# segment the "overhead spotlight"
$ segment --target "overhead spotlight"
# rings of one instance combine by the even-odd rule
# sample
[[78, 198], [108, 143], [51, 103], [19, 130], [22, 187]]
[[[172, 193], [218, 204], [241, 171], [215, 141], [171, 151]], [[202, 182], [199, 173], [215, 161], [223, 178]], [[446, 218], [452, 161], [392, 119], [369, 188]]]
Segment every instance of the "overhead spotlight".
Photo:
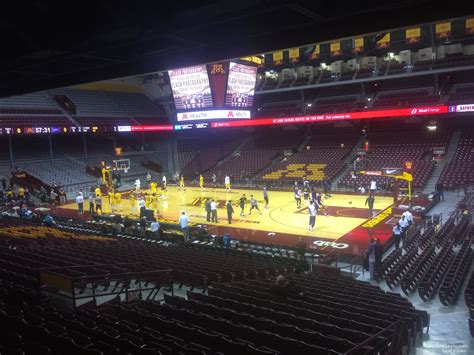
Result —
[[427, 125], [427, 130], [431, 132], [435, 131], [437, 130], [437, 126], [435, 125]]
[[312, 105], [312, 103], [307, 103], [307, 107], [311, 107]]
[[367, 100], [368, 101], [370, 102], [372, 100], [371, 97], [368, 97]]

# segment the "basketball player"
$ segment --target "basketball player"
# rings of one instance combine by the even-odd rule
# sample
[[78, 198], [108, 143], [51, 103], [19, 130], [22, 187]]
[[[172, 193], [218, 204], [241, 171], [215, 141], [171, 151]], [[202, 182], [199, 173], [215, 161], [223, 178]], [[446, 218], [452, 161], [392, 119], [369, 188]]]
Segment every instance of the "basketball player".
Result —
[[373, 209], [375, 200], [373, 194], [369, 194], [369, 195], [365, 202], [365, 205], [368, 206], [369, 210], [369, 218], [373, 218]]
[[313, 231], [315, 226], [317, 212], [316, 203], [317, 202], [313, 201], [309, 204], [308, 208], [309, 216], [309, 224], [308, 229], [309, 231]]
[[95, 202], [96, 214], [98, 214], [99, 209], [102, 215], [102, 201], [101, 194], [97, 195], [96, 194]]
[[250, 197], [250, 203], [251, 207], [250, 208], [249, 215], [253, 214], [252, 213], [252, 210], [255, 209], [261, 214], [262, 214], [258, 206], [258, 202], [254, 197], [252, 194]]
[[204, 178], [201, 173], [199, 176], [199, 185], [202, 191], [204, 188]]
[[225, 189], [228, 191], [226, 192], [231, 192], [230, 182], [230, 178], [227, 174], [225, 177]]
[[95, 191], [95, 196], [98, 197], [96, 196], [101, 196], [101, 190], [99, 186], [97, 186], [94, 191]]
[[308, 185], [305, 185], [305, 186], [303, 190], [303, 197], [306, 205], [309, 205], [309, 197], [310, 193]]
[[184, 192], [185, 190], [184, 176], [181, 173], [179, 181], [179, 186], [178, 190], [181, 190], [181, 188]]
[[162, 181], [162, 189], [165, 190], [166, 190], [167, 186], [167, 179], [165, 174], [163, 174]]
[[151, 185], [151, 192], [152, 194], [156, 194], [157, 193], [157, 189], [158, 185], [157, 183], [153, 181], [150, 185]]
[[299, 187], [295, 187], [295, 191], [294, 195], [297, 207], [297, 208], [301, 207], [301, 196], [302, 192], [300, 188], [299, 190]]
[[265, 203], [264, 208], [268, 209], [269, 203], [269, 199], [268, 192], [265, 186], [263, 189], [263, 196]]
[[141, 183], [139, 178], [136, 179], [134, 184], [137, 192], [140, 191]]
[[137, 205], [136, 201], [136, 197], [133, 190], [130, 193], [129, 197], [130, 207], [130, 214], [132, 215], [136, 215], [136, 209]]
[[113, 190], [111, 190], [108, 197], [109, 197], [109, 202], [111, 213], [114, 213], [115, 209], [115, 195]]
[[239, 200], [239, 205], [241, 209], [241, 211], [240, 216], [244, 216], [244, 212], [246, 200], [247, 200], [245, 194], [243, 194]]
[[211, 177], [212, 182], [214, 187], [218, 186], [216, 184], [217, 178], [215, 173], [213, 173]]
[[117, 191], [115, 194], [115, 206], [116, 210], [122, 213], [122, 195], [121, 193]]
[[226, 208], [227, 212], [228, 224], [231, 224], [232, 222], [232, 218], [234, 211], [231, 201], [227, 201]]

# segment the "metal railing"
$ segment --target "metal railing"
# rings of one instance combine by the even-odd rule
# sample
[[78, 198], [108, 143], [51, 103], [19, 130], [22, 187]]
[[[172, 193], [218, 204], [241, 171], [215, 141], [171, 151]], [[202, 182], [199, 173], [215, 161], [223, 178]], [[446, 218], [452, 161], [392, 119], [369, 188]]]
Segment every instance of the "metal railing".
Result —
[[39, 269], [38, 281], [42, 287], [42, 291], [66, 300], [71, 301], [73, 310], [80, 305], [77, 303], [85, 303], [92, 302], [96, 305], [99, 298], [107, 298], [114, 295], [117, 297], [125, 296], [125, 303], [135, 299], [158, 300], [157, 297], [161, 289], [167, 286], [170, 293], [173, 294], [173, 273], [171, 269], [163, 270], [141, 271], [132, 271], [121, 273], [109, 273], [74, 276], [70, 274], [77, 273], [87, 273], [89, 269], [114, 268], [126, 268], [135, 269], [138, 264], [124, 263], [117, 264], [101, 264], [74, 266], [58, 267], [50, 267]]

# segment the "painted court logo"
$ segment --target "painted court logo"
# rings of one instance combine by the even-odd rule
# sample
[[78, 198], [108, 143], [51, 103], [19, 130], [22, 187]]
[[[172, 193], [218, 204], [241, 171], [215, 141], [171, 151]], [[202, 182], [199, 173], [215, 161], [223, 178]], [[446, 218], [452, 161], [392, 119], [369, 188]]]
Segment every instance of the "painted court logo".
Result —
[[317, 240], [318, 241], [314, 241], [313, 244], [320, 247], [331, 247], [337, 249], [344, 249], [349, 247], [349, 244], [345, 243], [339, 243]]

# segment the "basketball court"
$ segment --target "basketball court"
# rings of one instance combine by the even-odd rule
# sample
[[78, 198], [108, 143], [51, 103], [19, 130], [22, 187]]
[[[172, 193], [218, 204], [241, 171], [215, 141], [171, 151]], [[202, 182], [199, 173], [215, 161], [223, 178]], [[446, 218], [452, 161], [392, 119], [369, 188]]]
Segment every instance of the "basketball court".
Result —
[[[316, 221], [315, 231], [308, 231], [309, 216], [307, 206], [303, 199], [301, 208], [297, 208], [292, 191], [275, 191], [269, 190], [269, 209], [264, 208], [263, 194], [262, 190], [238, 189], [229, 192], [220, 188], [206, 188], [202, 190], [196, 187], [189, 187], [184, 191], [179, 191], [177, 187], [169, 186], [165, 198], [160, 198], [157, 204], [152, 204], [148, 207], [155, 210], [156, 217], [161, 221], [176, 223], [182, 211], [186, 211], [190, 218], [192, 224], [204, 225], [211, 234], [222, 234], [229, 233], [235, 239], [294, 246], [302, 236], [308, 247], [331, 247], [339, 249], [343, 252], [351, 254], [365, 250], [370, 238], [374, 233], [384, 242], [390, 236], [391, 226], [382, 229], [376, 228], [386, 220], [390, 220], [393, 197], [377, 196], [375, 200], [374, 212], [378, 215], [372, 219], [368, 218], [369, 211], [365, 204], [367, 196], [363, 195], [333, 194], [329, 199], [323, 199], [327, 216], [320, 211]], [[246, 203], [244, 216], [240, 216], [240, 208], [237, 202], [243, 193], [249, 199], [252, 194], [258, 199], [261, 213], [255, 210], [249, 215], [250, 203]], [[205, 203], [206, 199], [214, 199], [218, 205], [218, 223], [211, 223], [206, 221]], [[232, 224], [228, 224], [226, 209], [225, 205], [228, 200], [232, 201], [234, 212]], [[123, 209], [123, 215], [130, 215], [130, 203], [127, 196], [122, 201]], [[103, 196], [103, 213], [112, 213], [107, 196]], [[356, 233], [360, 227], [372, 221], [377, 222], [369, 224], [371, 231], [364, 233]], [[78, 210], [75, 202], [60, 207], [71, 210]], [[149, 194], [152, 190], [142, 190]], [[85, 211], [89, 207], [86, 201]]]

